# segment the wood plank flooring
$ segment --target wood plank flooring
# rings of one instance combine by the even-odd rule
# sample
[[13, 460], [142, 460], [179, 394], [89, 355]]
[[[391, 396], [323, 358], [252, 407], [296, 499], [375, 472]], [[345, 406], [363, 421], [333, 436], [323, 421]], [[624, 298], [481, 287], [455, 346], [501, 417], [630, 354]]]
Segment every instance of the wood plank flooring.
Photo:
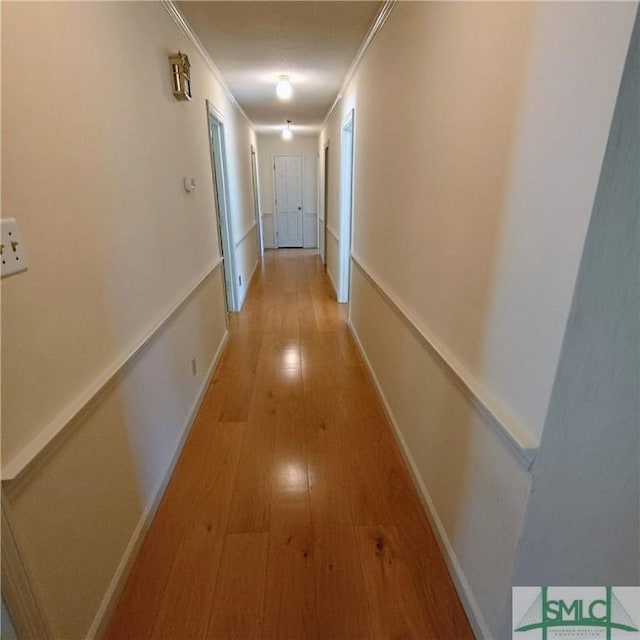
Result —
[[376, 393], [346, 326], [346, 306], [338, 305], [317, 253], [294, 250], [267, 252], [241, 313], [231, 316], [228, 345], [106, 632], [107, 640], [162, 638], [184, 640], [200, 638], [286, 640], [435, 639], [474, 638]]

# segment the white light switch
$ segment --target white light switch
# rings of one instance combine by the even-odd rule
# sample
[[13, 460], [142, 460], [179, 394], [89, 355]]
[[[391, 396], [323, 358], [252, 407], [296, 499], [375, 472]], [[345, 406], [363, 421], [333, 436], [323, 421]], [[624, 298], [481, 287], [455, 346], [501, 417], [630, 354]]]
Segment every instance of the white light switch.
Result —
[[26, 254], [18, 226], [16, 220], [12, 218], [0, 219], [0, 246], [1, 268], [0, 273], [2, 277], [7, 276], [24, 271], [28, 268], [28, 264]]

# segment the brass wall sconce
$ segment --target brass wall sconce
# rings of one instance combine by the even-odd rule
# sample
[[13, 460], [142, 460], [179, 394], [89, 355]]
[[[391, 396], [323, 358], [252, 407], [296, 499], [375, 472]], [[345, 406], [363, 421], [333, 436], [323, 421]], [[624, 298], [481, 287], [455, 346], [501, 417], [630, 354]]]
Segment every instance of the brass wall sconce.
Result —
[[172, 77], [173, 93], [177, 100], [191, 100], [192, 96], [191, 89], [190, 66], [188, 56], [178, 51], [178, 53], [169, 55], [169, 60], [171, 68]]

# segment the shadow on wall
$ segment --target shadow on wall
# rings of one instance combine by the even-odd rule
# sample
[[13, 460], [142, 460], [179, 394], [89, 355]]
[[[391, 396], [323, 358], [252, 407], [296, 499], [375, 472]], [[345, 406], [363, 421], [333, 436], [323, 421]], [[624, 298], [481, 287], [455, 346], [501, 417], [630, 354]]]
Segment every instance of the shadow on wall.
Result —
[[[640, 191], [638, 177], [640, 159], [640, 10], [637, 16], [613, 120], [585, 246], [542, 441], [533, 476], [533, 488], [513, 573], [513, 585], [595, 585], [636, 586], [640, 584], [640, 398], [639, 318], [640, 314], [640, 252], [639, 241]], [[509, 637], [511, 630], [511, 601], [507, 603], [502, 635]]]

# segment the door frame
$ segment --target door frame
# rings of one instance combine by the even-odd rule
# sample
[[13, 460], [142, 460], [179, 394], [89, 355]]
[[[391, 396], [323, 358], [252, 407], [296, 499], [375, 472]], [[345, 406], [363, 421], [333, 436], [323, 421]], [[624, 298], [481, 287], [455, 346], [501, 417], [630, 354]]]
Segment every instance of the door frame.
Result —
[[1, 525], [0, 536], [2, 540], [1, 556], [2, 598], [12, 622], [19, 637], [23, 640], [33, 640], [52, 637], [49, 620], [47, 618], [40, 598], [28, 572], [12, 523], [11, 507], [3, 489], [3, 494], [1, 502]]
[[257, 246], [259, 258], [262, 258], [264, 254], [264, 244], [260, 206], [259, 195], [259, 185], [258, 172], [257, 151], [252, 143], [250, 146], [250, 153], [252, 180], [254, 205], [254, 209], [257, 228]]
[[305, 191], [304, 187], [305, 177], [305, 159], [303, 154], [291, 153], [277, 153], [271, 155], [271, 161], [273, 169], [272, 174], [274, 214], [274, 225], [275, 249], [279, 249], [278, 226], [277, 195], [276, 164], [276, 158], [281, 157], [296, 157], [300, 158], [301, 166], [301, 191], [302, 209], [300, 213], [301, 217], [300, 222], [300, 226], [302, 237], [301, 247], [304, 247], [304, 201]]
[[322, 260], [325, 270], [327, 269], [327, 251], [328, 201], [328, 175], [329, 177], [328, 170], [330, 162], [329, 158], [330, 154], [329, 152], [330, 142], [328, 141], [324, 144], [323, 153], [323, 220], [322, 239]]
[[234, 245], [231, 235], [231, 228], [229, 203], [224, 121], [222, 116], [208, 99], [206, 100], [207, 116], [214, 197], [220, 254], [222, 258], [222, 266], [224, 275], [225, 301], [228, 313], [238, 311], [237, 303], [238, 295], [235, 285]]
[[339, 303], [345, 303], [349, 302], [350, 284], [350, 276], [354, 198], [353, 182], [354, 172], [354, 135], [355, 131], [354, 122], [354, 112], [352, 108], [341, 124], [340, 196], [340, 220], [339, 265], [337, 298]]

